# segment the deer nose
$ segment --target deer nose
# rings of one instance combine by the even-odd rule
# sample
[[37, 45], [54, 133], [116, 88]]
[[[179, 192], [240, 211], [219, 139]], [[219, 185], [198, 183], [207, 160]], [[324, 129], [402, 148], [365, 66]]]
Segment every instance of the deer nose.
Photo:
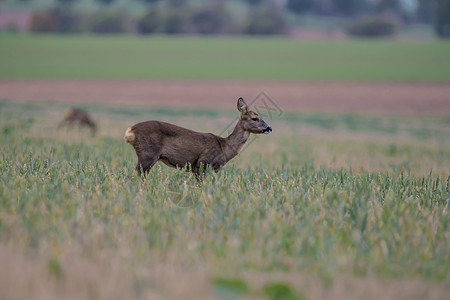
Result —
[[272, 130], [272, 129], [269, 125], [267, 128], [263, 130], [263, 133], [267, 134], [273, 131]]

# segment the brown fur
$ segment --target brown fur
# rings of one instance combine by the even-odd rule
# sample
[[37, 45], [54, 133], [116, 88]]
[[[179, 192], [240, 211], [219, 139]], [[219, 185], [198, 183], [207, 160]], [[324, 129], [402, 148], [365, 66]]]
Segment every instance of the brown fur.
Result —
[[239, 121], [231, 134], [225, 138], [209, 133], [203, 133], [197, 132], [171, 124], [159, 121], [148, 121], [139, 123], [126, 130], [124, 138], [125, 142], [130, 143], [135, 149], [138, 159], [136, 170], [140, 176], [142, 172], [147, 173], [152, 167], [159, 160], [171, 167], [190, 167], [192, 172], [199, 178], [205, 170], [206, 166], [210, 166], [216, 172], [231, 159], [236, 156], [249, 137], [250, 133], [268, 133], [272, 131], [271, 127], [266, 124], [255, 112], [248, 110], [247, 106], [242, 98], [238, 99], [238, 109], [241, 113]]
[[81, 126], [86, 126], [90, 128], [92, 134], [96, 134], [97, 127], [95, 123], [86, 111], [81, 109], [75, 108], [68, 108], [65, 113], [65, 116], [58, 126], [58, 128], [60, 128], [64, 126], [70, 127], [75, 124], [79, 124]]

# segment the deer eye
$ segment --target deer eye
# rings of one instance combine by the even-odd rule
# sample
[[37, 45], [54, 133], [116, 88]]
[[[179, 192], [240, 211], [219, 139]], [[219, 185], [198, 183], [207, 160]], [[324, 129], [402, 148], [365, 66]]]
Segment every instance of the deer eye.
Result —
[[253, 121], [258, 121], [258, 118], [252, 118]]

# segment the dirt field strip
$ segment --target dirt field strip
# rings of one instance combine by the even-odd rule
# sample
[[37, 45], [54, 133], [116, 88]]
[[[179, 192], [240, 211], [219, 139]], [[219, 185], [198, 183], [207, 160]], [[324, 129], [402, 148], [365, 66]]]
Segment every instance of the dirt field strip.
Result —
[[229, 108], [230, 102], [241, 96], [251, 101], [262, 91], [284, 110], [316, 112], [358, 113], [450, 115], [450, 83], [397, 83], [375, 82], [315, 82], [293, 81], [249, 80], [244, 81], [234, 80], [0, 80], [0, 99], [5, 99], [27, 101], [65, 101], [73, 103], [89, 103], [93, 102], [126, 105], [176, 106], [180, 107], [199, 106], [223, 108]]

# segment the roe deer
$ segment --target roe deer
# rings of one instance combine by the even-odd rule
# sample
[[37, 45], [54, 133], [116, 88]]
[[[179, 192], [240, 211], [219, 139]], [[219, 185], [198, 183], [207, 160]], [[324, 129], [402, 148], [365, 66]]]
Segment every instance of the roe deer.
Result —
[[171, 167], [177, 168], [187, 166], [195, 174], [197, 179], [200, 179], [204, 173], [207, 166], [211, 166], [216, 173], [220, 168], [237, 155], [249, 137], [250, 133], [260, 134], [265, 133], [271, 133], [272, 129], [258, 114], [248, 109], [247, 105], [243, 99], [239, 98], [237, 104], [237, 108], [241, 114], [236, 126], [231, 134], [225, 138], [209, 133], [200, 133], [171, 124], [158, 121], [148, 121], [139, 123], [127, 129], [125, 133], [124, 140], [133, 146], [136, 152], [138, 160], [136, 170], [139, 176], [148, 172], [158, 160]]
[[68, 108], [65, 112], [65, 116], [63, 120], [59, 123], [58, 128], [58, 129], [64, 126], [68, 126], [69, 127], [76, 123], [77, 123], [82, 126], [86, 126], [90, 128], [92, 134], [95, 134], [97, 128], [95, 123], [90, 117], [86, 111], [81, 109], [75, 108]]

